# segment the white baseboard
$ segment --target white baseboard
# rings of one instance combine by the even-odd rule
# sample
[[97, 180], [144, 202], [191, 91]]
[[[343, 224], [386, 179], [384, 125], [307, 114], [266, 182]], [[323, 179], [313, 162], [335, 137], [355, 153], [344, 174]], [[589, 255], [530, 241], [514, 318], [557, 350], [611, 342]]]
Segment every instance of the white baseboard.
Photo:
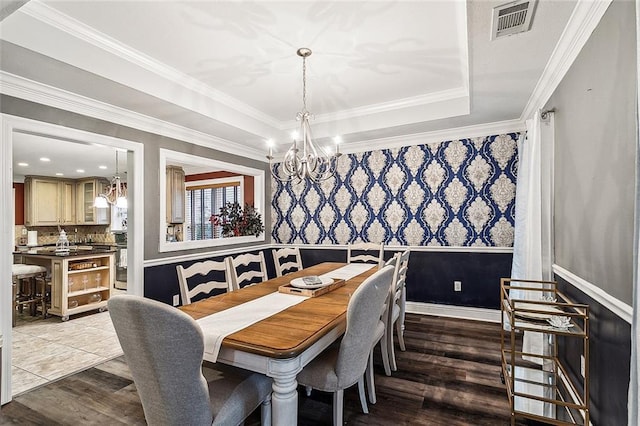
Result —
[[410, 313], [430, 315], [457, 318], [474, 320], [499, 323], [501, 321], [499, 309], [494, 309], [447, 305], [415, 302], [414, 302], [406, 301], [406, 311]]

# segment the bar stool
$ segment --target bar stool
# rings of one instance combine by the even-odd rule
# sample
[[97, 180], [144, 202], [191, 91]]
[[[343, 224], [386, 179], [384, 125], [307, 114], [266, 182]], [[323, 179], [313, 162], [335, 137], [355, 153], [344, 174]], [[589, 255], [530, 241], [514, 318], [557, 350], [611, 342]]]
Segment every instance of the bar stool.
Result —
[[46, 277], [47, 271], [45, 267], [37, 265], [21, 264], [12, 264], [12, 270], [13, 306], [12, 325], [15, 326], [16, 320], [16, 311], [18, 307], [22, 308], [25, 305], [29, 305], [31, 315], [35, 317], [37, 310], [37, 303], [42, 304], [42, 310], [43, 318], [46, 318]]

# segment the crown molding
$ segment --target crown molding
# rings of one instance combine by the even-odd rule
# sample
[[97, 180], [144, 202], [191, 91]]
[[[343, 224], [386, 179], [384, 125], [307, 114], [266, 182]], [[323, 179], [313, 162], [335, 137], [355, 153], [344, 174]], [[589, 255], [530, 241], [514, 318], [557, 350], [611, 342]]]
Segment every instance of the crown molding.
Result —
[[440, 142], [450, 140], [478, 137], [500, 134], [526, 131], [526, 126], [523, 120], [509, 120], [498, 122], [475, 125], [421, 133], [370, 140], [367, 140], [341, 145], [341, 152], [346, 153], [356, 153], [384, 149], [399, 148], [408, 146]]
[[[434, 104], [460, 98], [469, 98], [468, 89], [462, 87], [441, 91], [387, 102], [369, 105], [362, 107], [339, 111], [332, 113], [314, 115], [314, 123], [327, 123], [340, 120], [352, 119], [374, 114], [385, 113], [406, 108], [419, 107], [425, 105]], [[289, 120], [280, 127], [281, 131], [297, 126], [298, 120]]]
[[598, 24], [612, 0], [578, 0], [571, 16], [536, 86], [523, 111], [520, 119], [523, 121], [532, 117], [537, 110], [542, 108], [549, 99], [559, 84]]
[[134, 112], [57, 88], [37, 82], [0, 70], [0, 93], [7, 95], [91, 117], [144, 131], [150, 133], [168, 137], [205, 147], [257, 160], [264, 161], [264, 152], [256, 150], [235, 142], [213, 136], [191, 129]]
[[599, 303], [625, 321], [630, 324], [632, 323], [633, 315], [633, 307], [614, 297], [595, 285], [583, 279], [571, 272], [556, 264], [552, 266], [553, 272], [565, 280], [579, 290]]
[[[244, 145], [141, 114], [28, 79], [0, 70], [0, 93], [121, 125], [191, 143], [213, 149], [265, 162], [264, 152]], [[504, 121], [415, 134], [355, 142], [341, 147], [342, 153], [356, 153], [382, 149], [386, 149], [459, 139], [522, 131], [526, 129], [524, 122], [517, 120]]]
[[274, 128], [279, 128], [281, 125], [280, 121], [224, 93], [214, 89], [204, 83], [126, 45], [43, 3], [36, 0], [32, 0], [19, 10], [26, 15], [95, 47], [125, 60], [138, 67], [163, 78], [172, 84], [177, 84], [187, 90], [207, 98], [211, 101], [222, 104], [240, 113]]

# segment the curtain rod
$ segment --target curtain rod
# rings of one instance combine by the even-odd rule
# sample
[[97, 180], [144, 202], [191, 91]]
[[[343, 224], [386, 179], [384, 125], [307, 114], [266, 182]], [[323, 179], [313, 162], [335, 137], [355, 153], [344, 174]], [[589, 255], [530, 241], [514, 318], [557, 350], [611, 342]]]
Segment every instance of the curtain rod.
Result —
[[542, 110], [540, 113], [540, 117], [542, 120], [546, 120], [549, 116], [550, 113], [554, 113], [555, 112], [555, 108], [551, 108], [547, 110]]

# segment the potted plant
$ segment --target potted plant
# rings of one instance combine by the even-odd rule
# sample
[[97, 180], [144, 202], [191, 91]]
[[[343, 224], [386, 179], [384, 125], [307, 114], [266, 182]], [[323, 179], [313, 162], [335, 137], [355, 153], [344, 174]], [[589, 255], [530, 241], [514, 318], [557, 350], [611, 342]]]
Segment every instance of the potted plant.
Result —
[[245, 204], [244, 211], [238, 202], [228, 202], [226, 205], [220, 208], [220, 214], [211, 216], [210, 220], [213, 226], [222, 226], [222, 237], [242, 236], [255, 235], [257, 238], [264, 230], [264, 226], [262, 223], [261, 216], [257, 211], [253, 205]]

